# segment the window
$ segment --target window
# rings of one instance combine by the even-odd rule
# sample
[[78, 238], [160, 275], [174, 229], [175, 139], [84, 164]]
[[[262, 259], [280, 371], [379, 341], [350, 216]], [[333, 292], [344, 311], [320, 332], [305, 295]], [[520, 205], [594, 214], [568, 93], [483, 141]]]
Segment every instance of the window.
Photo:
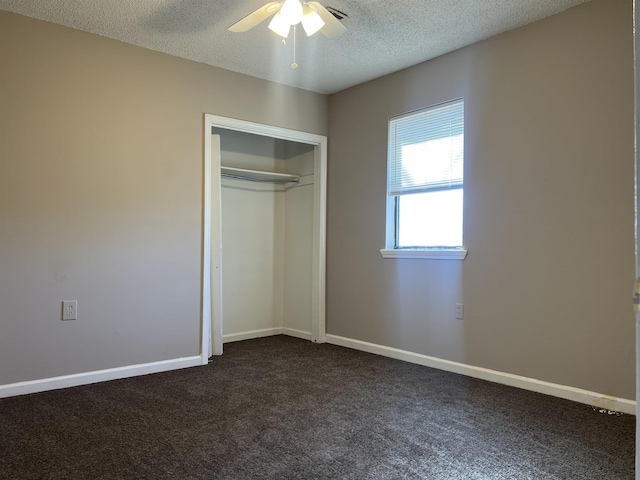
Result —
[[384, 257], [431, 258], [452, 258], [463, 259], [467, 253], [462, 246], [463, 232], [464, 152], [464, 101], [460, 99], [407, 114], [391, 118], [389, 124], [387, 225], [386, 249], [380, 250]]

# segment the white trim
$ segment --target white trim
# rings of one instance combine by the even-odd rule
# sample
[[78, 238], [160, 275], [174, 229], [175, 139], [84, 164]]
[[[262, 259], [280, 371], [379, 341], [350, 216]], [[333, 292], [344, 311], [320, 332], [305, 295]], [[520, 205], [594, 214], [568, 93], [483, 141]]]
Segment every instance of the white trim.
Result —
[[[4, 398], [72, 387], [162, 372], [208, 364], [208, 359], [205, 355], [203, 363], [203, 356], [192, 356], [143, 364], [133, 365], [82, 373], [3, 385], [0, 385], [0, 398]], [[223, 335], [224, 343], [284, 334], [285, 335], [311, 341], [312, 333], [299, 330], [281, 327], [273, 328]]]
[[[106, 381], [126, 378], [197, 366], [203, 364], [201, 356], [193, 356], [142, 364], [114, 368], [102, 370], [29, 381], [0, 385], [0, 398], [4, 398], [65, 388], [91, 384]], [[205, 357], [205, 365], [207, 360]]]
[[305, 340], [312, 341], [312, 333], [290, 328], [283, 327], [281, 334]]
[[202, 332], [208, 331], [208, 355], [221, 355], [223, 351], [223, 326], [222, 263], [222, 191], [220, 171], [221, 158], [220, 149], [220, 136], [211, 134], [211, 126], [208, 126], [208, 134], [205, 133], [205, 138], [210, 140], [211, 149], [208, 157], [205, 157], [205, 163], [210, 165], [209, 193], [205, 192], [205, 198], [209, 198], [211, 203], [210, 212], [210, 222], [203, 227], [209, 229], [208, 233], [205, 229], [205, 234], [210, 240], [205, 246], [209, 251], [209, 261], [203, 260], [203, 274], [206, 278], [210, 278], [209, 301], [211, 313], [210, 321], [203, 318]]
[[[212, 167], [211, 163], [212, 149], [211, 128], [207, 126], [206, 120], [204, 126], [205, 135], [204, 150], [205, 159], [203, 177], [203, 233], [202, 256], [202, 276], [201, 283], [202, 287], [201, 294], [202, 299], [201, 312], [201, 336], [200, 355], [203, 362], [207, 363], [209, 357], [214, 349], [212, 346], [211, 325], [212, 318], [211, 305], [211, 275], [209, 274], [211, 267], [211, 223], [212, 219], [211, 206], [211, 195], [212, 191], [211, 180]], [[207, 127], [209, 134], [207, 134]]]
[[464, 260], [467, 255], [467, 249], [432, 249], [426, 248], [424, 249], [381, 249], [380, 252], [384, 258], [395, 259], [427, 259], [450, 260]]
[[314, 145], [314, 206], [312, 282], [312, 341], [320, 343], [325, 341], [326, 310], [325, 306], [326, 262], [326, 191], [327, 161], [327, 137], [315, 134], [208, 114], [204, 114], [204, 147], [203, 246], [202, 285], [201, 352], [205, 364], [210, 354], [220, 355], [223, 350], [221, 278], [222, 271], [221, 252], [221, 225], [219, 204], [211, 206], [212, 202], [220, 202], [220, 162], [219, 155], [212, 155], [212, 128], [221, 128]]
[[371, 353], [468, 376], [561, 398], [606, 409], [636, 415], [636, 401], [611, 396], [573, 387], [548, 382], [535, 379], [474, 366], [389, 347], [329, 334], [325, 337], [328, 343]]
[[319, 142], [314, 150], [314, 201], [312, 250], [313, 254], [312, 273], [312, 310], [311, 341], [323, 344], [326, 340], [326, 196], [327, 174], [327, 137], [319, 137]]
[[[274, 138], [294, 141], [307, 144], [319, 144], [327, 140], [325, 136], [290, 129], [251, 122], [237, 119], [209, 114], [205, 114], [205, 121], [210, 124], [210, 127], [216, 127], [253, 134], [257, 134]], [[211, 128], [207, 131], [211, 134]]]
[[227, 334], [223, 335], [223, 342], [228, 343], [271, 336], [278, 335], [282, 334], [282, 328], [278, 327], [263, 329], [256, 330], [243, 332], [232, 334]]
[[223, 342], [227, 343], [271, 336], [280, 335], [285, 335], [311, 341], [313, 335], [309, 332], [283, 327], [275, 327], [273, 328], [262, 329], [231, 334], [225, 334], [223, 337]]

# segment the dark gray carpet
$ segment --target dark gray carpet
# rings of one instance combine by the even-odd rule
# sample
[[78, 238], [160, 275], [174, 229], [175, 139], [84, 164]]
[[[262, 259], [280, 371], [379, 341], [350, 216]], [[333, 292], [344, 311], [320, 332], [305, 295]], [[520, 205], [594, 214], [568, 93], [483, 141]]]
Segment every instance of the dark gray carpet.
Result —
[[0, 479], [473, 479], [634, 479], [635, 417], [600, 414], [588, 406], [338, 347], [281, 336], [227, 344], [223, 357], [215, 357], [208, 366], [0, 400]]

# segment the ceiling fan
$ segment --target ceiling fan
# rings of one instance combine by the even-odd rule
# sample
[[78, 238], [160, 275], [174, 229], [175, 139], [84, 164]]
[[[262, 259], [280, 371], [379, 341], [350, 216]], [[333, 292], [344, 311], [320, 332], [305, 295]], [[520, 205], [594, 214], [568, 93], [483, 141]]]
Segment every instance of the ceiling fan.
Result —
[[346, 31], [346, 27], [330, 12], [318, 2], [301, 0], [285, 0], [267, 3], [228, 28], [232, 32], [245, 32], [251, 29], [271, 16], [273, 16], [268, 28], [283, 38], [287, 38], [292, 26], [302, 23], [305, 33], [310, 36], [319, 31], [329, 38], [338, 37]]

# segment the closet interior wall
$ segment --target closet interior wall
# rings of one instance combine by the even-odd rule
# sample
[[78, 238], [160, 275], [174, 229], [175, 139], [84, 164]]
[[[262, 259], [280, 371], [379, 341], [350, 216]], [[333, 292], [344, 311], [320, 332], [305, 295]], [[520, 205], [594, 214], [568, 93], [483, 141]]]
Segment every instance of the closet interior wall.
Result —
[[223, 341], [227, 342], [281, 333], [311, 339], [312, 321], [312, 266], [314, 181], [314, 146], [247, 133], [217, 128], [212, 133], [220, 135], [221, 165], [227, 167], [300, 175], [298, 184], [288, 183], [256, 182], [242, 179], [222, 177], [222, 261]]

